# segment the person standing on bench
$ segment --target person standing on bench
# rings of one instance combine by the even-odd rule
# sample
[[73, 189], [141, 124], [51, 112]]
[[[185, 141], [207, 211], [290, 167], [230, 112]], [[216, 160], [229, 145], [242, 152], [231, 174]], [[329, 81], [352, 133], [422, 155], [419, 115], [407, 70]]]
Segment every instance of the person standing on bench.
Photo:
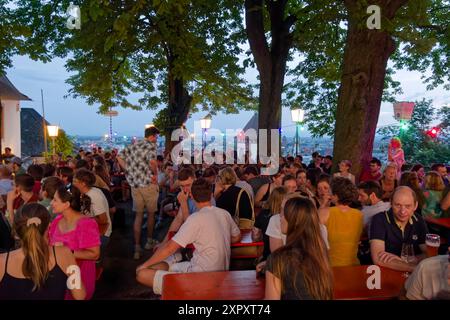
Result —
[[[188, 217], [174, 237], [156, 251], [152, 257], [136, 269], [136, 278], [138, 282], [149, 287], [152, 287], [155, 294], [161, 294], [164, 275], [171, 273], [222, 271], [229, 269], [230, 256], [231, 252], [231, 244], [240, 241], [241, 237], [240, 230], [229, 213], [224, 210], [211, 205], [211, 186], [203, 177], [193, 182], [191, 189], [192, 196], [198, 211]], [[181, 254], [177, 251], [181, 248], [184, 248], [191, 243], [196, 247], [191, 260], [181, 262]]]

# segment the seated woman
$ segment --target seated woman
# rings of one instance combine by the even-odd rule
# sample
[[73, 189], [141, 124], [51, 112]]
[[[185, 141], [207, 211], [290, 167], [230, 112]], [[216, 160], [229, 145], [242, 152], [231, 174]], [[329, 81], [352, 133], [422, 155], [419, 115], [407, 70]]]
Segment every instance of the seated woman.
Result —
[[273, 176], [272, 177], [272, 182], [271, 182], [260, 187], [255, 197], [255, 207], [263, 207], [264, 203], [264, 202], [268, 201], [269, 197], [271, 193], [275, 188], [283, 186], [283, 179], [285, 175], [282, 171], [280, 171]]
[[419, 214], [421, 214], [423, 206], [425, 205], [425, 197], [423, 192], [420, 186], [420, 181], [418, 175], [418, 173], [414, 171], [406, 171], [402, 173], [400, 181], [399, 186], [407, 186], [411, 188], [415, 193], [417, 198], [418, 204], [418, 206], [416, 212]]
[[410, 171], [418, 173], [417, 174], [417, 176], [419, 180], [419, 184], [420, 188], [423, 188], [425, 181], [425, 171], [423, 165], [419, 164], [415, 164]]
[[324, 208], [319, 209], [320, 222], [327, 227], [328, 235], [328, 239], [330, 247], [330, 259], [332, 266], [344, 266], [359, 265], [360, 263], [357, 257], [358, 247], [363, 227], [363, 215], [361, 211], [351, 208], [350, 204], [358, 199], [358, 191], [355, 185], [349, 179], [340, 177], [335, 177], [331, 183], [331, 187], [334, 200], [336, 207]]
[[383, 192], [382, 200], [386, 202], [390, 201], [390, 199], [398, 185], [397, 178], [397, 165], [394, 163], [389, 163], [384, 170], [382, 180], [381, 178], [380, 182]]
[[348, 171], [351, 169], [352, 163], [350, 160], [342, 160], [339, 164], [339, 172], [335, 173], [333, 177], [343, 177], [349, 179], [354, 185], [355, 183], [355, 176]]
[[[75, 258], [67, 247], [63, 246], [56, 247], [49, 245], [47, 234], [50, 219], [50, 215], [44, 206], [36, 203], [22, 205], [15, 215], [13, 227], [21, 243], [21, 248], [4, 254], [0, 254], [0, 300], [63, 300], [66, 293], [68, 276], [72, 273], [69, 267], [76, 264]], [[75, 286], [70, 291], [73, 297], [78, 300], [83, 300], [86, 294], [83, 284], [80, 278], [79, 287]]]
[[434, 171], [431, 171], [426, 174], [425, 181], [425, 192], [424, 190], [425, 203], [422, 210], [422, 216], [427, 217], [440, 218], [442, 214], [441, 204], [440, 203], [443, 197], [443, 192], [445, 188], [444, 182], [440, 174]]
[[330, 176], [326, 174], [322, 174], [319, 178], [316, 189], [316, 195], [314, 198], [315, 203], [317, 208], [326, 208], [332, 206], [331, 198], [332, 198], [330, 182]]
[[269, 222], [272, 216], [280, 213], [281, 209], [281, 205], [284, 197], [287, 193], [284, 187], [276, 187], [272, 192], [269, 197], [268, 201], [263, 205], [263, 208], [257, 217], [255, 223], [252, 234], [253, 241], [260, 241], [261, 237], [264, 243], [263, 260], [266, 260], [270, 253], [270, 242], [269, 237], [266, 233]]
[[227, 167], [219, 171], [214, 192], [214, 196], [216, 200], [216, 206], [229, 212], [236, 222], [240, 221], [238, 225], [242, 229], [252, 229], [255, 218], [253, 205], [247, 192], [243, 189], [236, 186], [237, 177], [234, 171], [231, 167]]
[[[281, 215], [272, 215], [270, 219], [267, 227], [266, 234], [269, 238], [269, 242], [270, 252], [273, 252], [286, 244], [286, 234], [282, 232], [281, 227]], [[284, 198], [281, 204], [281, 208], [280, 212], [284, 210], [285, 203], [290, 199], [303, 196], [299, 193], [290, 193], [292, 194], [287, 193]], [[327, 248], [329, 248], [328, 239], [328, 235], [326, 227], [321, 223], [319, 226], [323, 240]]]
[[[91, 299], [95, 290], [96, 270], [96, 261], [100, 255], [100, 237], [99, 228], [95, 219], [85, 216], [80, 212], [83, 200], [83, 207], [88, 207], [89, 197], [81, 195], [80, 191], [74, 186], [69, 192], [65, 187], [61, 187], [57, 191], [54, 196], [52, 203], [53, 212], [60, 214], [52, 223], [49, 229], [49, 239], [51, 245], [63, 245], [68, 247], [74, 254], [81, 272], [81, 278], [86, 288], [86, 299]], [[66, 293], [66, 299], [72, 299], [71, 293]]]
[[303, 197], [295, 197], [287, 201], [281, 214], [281, 228], [283, 233], [287, 234], [287, 241], [285, 246], [275, 251], [268, 259], [266, 266], [266, 280], [265, 299], [272, 300], [291, 300], [295, 299], [302, 300], [310, 300], [314, 299], [329, 300], [333, 298], [333, 273], [329, 261], [326, 247], [321, 235], [320, 224], [316, 208], [310, 199]]

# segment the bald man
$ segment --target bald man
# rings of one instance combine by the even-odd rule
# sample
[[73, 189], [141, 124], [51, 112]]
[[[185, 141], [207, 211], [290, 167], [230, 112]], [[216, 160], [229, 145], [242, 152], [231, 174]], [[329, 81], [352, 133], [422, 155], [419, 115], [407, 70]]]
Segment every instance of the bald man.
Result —
[[[428, 232], [426, 224], [420, 215], [415, 214], [418, 204], [415, 192], [407, 186], [402, 186], [395, 189], [391, 204], [391, 209], [373, 216], [370, 232], [370, 244], [371, 256], [374, 264], [396, 270], [412, 272], [418, 263], [426, 257], [426, 247], [425, 243], [426, 233]], [[402, 248], [403, 244], [410, 244], [414, 247], [415, 261], [405, 261], [401, 259]]]

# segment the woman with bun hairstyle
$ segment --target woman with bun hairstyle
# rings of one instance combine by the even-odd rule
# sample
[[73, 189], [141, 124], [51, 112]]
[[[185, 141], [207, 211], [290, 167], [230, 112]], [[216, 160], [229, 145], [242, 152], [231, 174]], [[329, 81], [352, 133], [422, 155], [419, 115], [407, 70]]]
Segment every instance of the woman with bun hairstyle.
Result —
[[[96, 220], [81, 213], [90, 207], [90, 198], [81, 194], [77, 188], [72, 186], [71, 191], [62, 186], [57, 190], [51, 203], [53, 212], [59, 214], [52, 223], [49, 230], [49, 240], [52, 245], [63, 245], [68, 247], [74, 254], [81, 272], [81, 278], [86, 288], [86, 299], [91, 299], [95, 290], [96, 270], [96, 261], [100, 255], [100, 235], [98, 226]], [[70, 300], [73, 298], [68, 292], [66, 299]]]
[[[64, 300], [67, 288], [67, 280], [72, 266], [76, 265], [75, 258], [68, 248], [64, 246], [57, 247], [50, 245], [47, 236], [50, 219], [50, 215], [45, 207], [37, 203], [25, 204], [14, 216], [13, 228], [16, 235], [20, 240], [21, 248], [0, 255], [0, 300]], [[84, 299], [86, 294], [84, 287], [80, 280], [79, 286], [70, 290], [72, 296], [78, 300]]]

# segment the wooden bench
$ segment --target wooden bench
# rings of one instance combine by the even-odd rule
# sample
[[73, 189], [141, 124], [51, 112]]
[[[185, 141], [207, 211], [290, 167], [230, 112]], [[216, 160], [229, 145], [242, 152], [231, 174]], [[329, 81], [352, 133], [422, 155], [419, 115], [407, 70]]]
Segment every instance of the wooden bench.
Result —
[[[252, 270], [244, 271], [232, 271], [174, 274], [169, 274], [164, 276], [162, 292], [162, 300], [260, 300], [264, 298], [265, 284], [265, 277], [256, 277], [256, 271]], [[367, 286], [367, 281], [371, 274], [366, 272], [369, 266], [352, 266], [350, 267], [337, 267], [333, 268], [334, 278], [334, 293], [335, 299], [340, 299], [365, 300], [394, 299], [398, 297], [406, 280], [404, 273], [380, 267], [381, 283], [380, 289], [369, 289]]]

